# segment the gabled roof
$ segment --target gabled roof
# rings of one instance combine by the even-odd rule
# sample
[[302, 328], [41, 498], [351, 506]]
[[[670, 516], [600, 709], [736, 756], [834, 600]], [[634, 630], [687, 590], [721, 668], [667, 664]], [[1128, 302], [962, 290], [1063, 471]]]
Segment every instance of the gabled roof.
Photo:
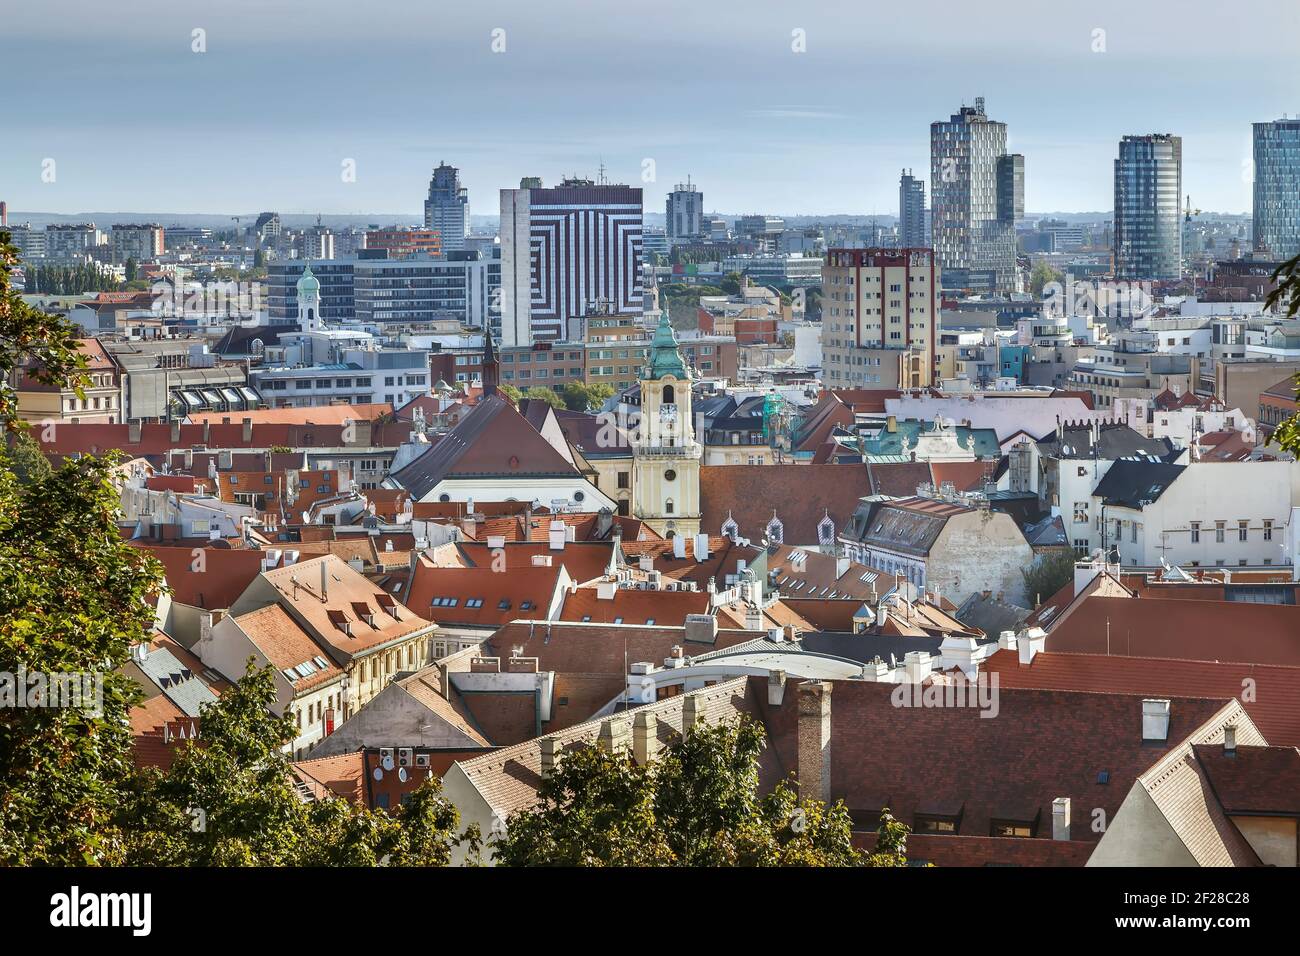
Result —
[[470, 568], [436, 567], [422, 557], [416, 567], [406, 597], [407, 605], [423, 616], [444, 626], [498, 627], [515, 619], [545, 619], [565, 569], [559, 562], [550, 567], [521, 567], [499, 570], [490, 565]]
[[1091, 424], [1064, 426], [1060, 437], [1054, 432], [1037, 443], [1039, 451], [1044, 457], [1063, 459], [1088, 459], [1095, 458], [1112, 461], [1123, 458], [1146, 457], [1169, 461], [1176, 460], [1181, 453], [1168, 438], [1148, 438], [1123, 423], [1100, 423], [1097, 428], [1097, 437], [1094, 441], [1094, 430]]
[[928, 555], [950, 518], [973, 510], [963, 506], [927, 498], [912, 497], [893, 500], [863, 501], [854, 513], [848, 527], [844, 529], [844, 534], [861, 543], [884, 549], [923, 557]]
[[[701, 531], [719, 535], [729, 515], [738, 525], [740, 535], [756, 542], [763, 539], [774, 510], [782, 526], [784, 542], [800, 545], [818, 545], [819, 525], [828, 515], [836, 529], [843, 527], [856, 507], [860, 498], [871, 493], [866, 468], [859, 464], [778, 464], [774, 465], [721, 465], [700, 467]], [[756, 507], [757, 502], [770, 503], [765, 507]]]
[[1173, 696], [1219, 698], [1238, 697], [1248, 685], [1255, 691], [1244, 703], [1245, 710], [1270, 743], [1300, 746], [1300, 667], [1197, 660], [1178, 660], [1046, 650], [1036, 654], [1029, 665], [1021, 664], [1016, 650], [999, 650], [980, 665], [983, 670], [997, 674], [1001, 686], [1133, 695], [1160, 698]]
[[[233, 621], [266, 658], [269, 663], [287, 679], [285, 671], [294, 672], [301, 665], [311, 668], [307, 676], [298, 676], [292, 682], [295, 693], [300, 694], [343, 678], [343, 672], [311, 635], [286, 611], [276, 603], [260, 609], [233, 617]], [[243, 674], [226, 675], [237, 680]], [[325, 666], [321, 667], [317, 659], [325, 661]]]
[[[843, 800], [853, 817], [874, 829], [882, 808], [888, 806], [901, 821], [914, 827], [918, 815], [935, 814], [957, 819], [957, 835], [990, 837], [994, 820], [1036, 825], [1038, 837], [1051, 836], [1053, 800], [1068, 797], [1074, 808], [1070, 839], [1096, 842], [1099, 836], [1091, 827], [1094, 808], [1102, 808], [1111, 821], [1134, 781], [1166, 752], [1197, 731], [1226, 705], [1223, 700], [1172, 698], [1167, 743], [1142, 740], [1142, 698], [1135, 696], [998, 688], [996, 719], [986, 719], [976, 706], [896, 706], [896, 684], [837, 679], [830, 688], [830, 796]], [[797, 766], [798, 688], [787, 687], [785, 702], [778, 708], [766, 707], [769, 742], [786, 766]]]
[[498, 395], [488, 395], [435, 445], [390, 477], [418, 498], [422, 498], [441, 482], [447, 478], [522, 477], [578, 477], [578, 472], [513, 406]]
[[1231, 815], [1300, 817], [1300, 751], [1294, 746], [1238, 746], [1235, 752], [1230, 754], [1221, 746], [1195, 745], [1194, 753], [1225, 812]]
[[675, 591], [616, 588], [612, 599], [600, 599], [597, 587], [588, 586], [579, 588], [565, 597], [559, 620], [573, 622], [619, 623], [632, 625], [647, 624], [683, 626], [688, 614], [709, 614], [710, 595], [705, 591]]

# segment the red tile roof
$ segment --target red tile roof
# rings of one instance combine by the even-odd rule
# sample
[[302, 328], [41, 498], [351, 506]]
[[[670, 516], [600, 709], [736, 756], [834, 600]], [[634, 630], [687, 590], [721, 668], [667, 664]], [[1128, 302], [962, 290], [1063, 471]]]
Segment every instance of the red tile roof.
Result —
[[1161, 697], [1180, 696], [1187, 697], [1240, 698], [1248, 714], [1269, 743], [1300, 746], [1300, 667], [1276, 666], [1241, 663], [1162, 659], [1046, 651], [1036, 654], [1030, 665], [1020, 665], [1017, 650], [1000, 650], [981, 665], [988, 673], [996, 673], [1002, 687], [1079, 691]]

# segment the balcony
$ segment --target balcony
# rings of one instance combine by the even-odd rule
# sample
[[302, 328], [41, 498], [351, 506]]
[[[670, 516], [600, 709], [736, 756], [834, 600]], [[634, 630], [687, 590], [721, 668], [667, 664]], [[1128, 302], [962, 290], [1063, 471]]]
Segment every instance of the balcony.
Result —
[[698, 458], [702, 456], [703, 447], [697, 442], [692, 441], [681, 445], [669, 446], [660, 445], [642, 446], [638, 445], [634, 446], [634, 456], [646, 458]]

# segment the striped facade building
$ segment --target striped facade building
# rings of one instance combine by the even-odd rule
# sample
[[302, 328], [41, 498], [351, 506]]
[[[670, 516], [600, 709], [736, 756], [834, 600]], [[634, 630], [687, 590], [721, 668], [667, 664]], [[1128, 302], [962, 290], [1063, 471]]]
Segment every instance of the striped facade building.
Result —
[[642, 260], [643, 224], [641, 188], [569, 179], [556, 188], [529, 187], [501, 190], [502, 345], [511, 347], [543, 342], [584, 340], [587, 315], [639, 314], [643, 311]]

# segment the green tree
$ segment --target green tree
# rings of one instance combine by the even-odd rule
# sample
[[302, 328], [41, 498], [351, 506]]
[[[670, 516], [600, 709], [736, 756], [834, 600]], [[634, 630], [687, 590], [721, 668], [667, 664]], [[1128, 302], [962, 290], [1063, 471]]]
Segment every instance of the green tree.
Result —
[[1046, 261], [1040, 259], [1034, 265], [1030, 278], [1030, 290], [1036, 296], [1042, 295], [1044, 287], [1051, 282], [1064, 282], [1064, 275], [1051, 267]]
[[516, 404], [524, 397], [522, 392], [515, 386], [507, 383], [503, 383], [497, 386], [499, 392]]
[[[116, 525], [118, 502], [111, 460], [92, 457], [65, 460], [57, 469], [41, 461], [33, 443], [20, 439], [0, 446], [0, 672], [67, 678], [84, 675], [94, 700], [86, 706], [27, 706], [39, 702], [31, 686], [0, 685], [0, 693], [13, 695], [0, 706], [0, 865], [113, 863], [122, 857], [122, 838], [112, 822], [124, 799], [132, 771], [128, 711], [138, 692], [132, 679], [116, 671], [129, 659], [130, 647], [150, 633], [154, 612], [145, 599], [161, 582], [161, 569], [153, 559], [123, 542]], [[5, 240], [0, 247], [0, 425], [10, 434], [21, 430], [10, 373], [24, 365], [42, 382], [80, 387], [85, 381], [84, 360], [75, 347], [76, 332], [64, 319], [32, 309], [10, 290], [10, 273], [17, 263], [16, 250]]]
[[546, 386], [533, 385], [521, 396], [526, 399], [541, 401], [558, 409], [566, 407], [564, 399], [554, 391]]
[[554, 772], [541, 784], [538, 805], [509, 819], [506, 835], [492, 845], [496, 860], [504, 865], [655, 866], [814, 866], [897, 865], [903, 861], [905, 827], [892, 821], [887, 840], [879, 840], [875, 854], [862, 854], [853, 847], [851, 819], [843, 804], [800, 799], [786, 781], [764, 797], [759, 794], [758, 758], [763, 746], [763, 728], [744, 717], [734, 722], [697, 726], [648, 765], [639, 765], [627, 756], [587, 745], [566, 751]]
[[168, 771], [145, 770], [137, 777], [133, 800], [125, 806], [121, 825], [127, 836], [127, 862], [140, 865], [205, 866], [310, 866], [447, 865], [457, 838], [458, 813], [441, 795], [439, 780], [431, 779], [393, 814], [370, 810], [339, 798], [305, 802], [297, 794], [286, 749], [298, 732], [293, 719], [269, 712], [277, 698], [271, 668], [254, 669], [250, 659], [248, 672], [215, 702], [202, 709], [200, 737], [184, 742]]
[[1066, 548], [1043, 552], [1029, 567], [1021, 570], [1027, 594], [1035, 607], [1044, 600], [1048, 599], [1073, 579], [1075, 560], [1075, 554]]
[[138, 261], [133, 257], [129, 257], [124, 265], [125, 280], [130, 283], [137, 278], [138, 272]]
[[[1266, 307], [1283, 312], [1289, 320], [1295, 318], [1300, 311], [1300, 254], [1279, 265], [1271, 277], [1279, 283], [1266, 299]], [[1279, 424], [1271, 435], [1271, 441], [1292, 454], [1300, 455], [1300, 412]], [[1300, 397], [1300, 373], [1292, 379]]]
[[723, 292], [729, 295], [738, 295], [743, 285], [743, 275], [739, 272], [733, 271], [724, 275], [720, 282], [720, 287]]
[[604, 383], [595, 383], [590, 385], [580, 382], [572, 381], [565, 386], [563, 397], [564, 404], [569, 410], [584, 412], [598, 410], [614, 393], [613, 387]]

